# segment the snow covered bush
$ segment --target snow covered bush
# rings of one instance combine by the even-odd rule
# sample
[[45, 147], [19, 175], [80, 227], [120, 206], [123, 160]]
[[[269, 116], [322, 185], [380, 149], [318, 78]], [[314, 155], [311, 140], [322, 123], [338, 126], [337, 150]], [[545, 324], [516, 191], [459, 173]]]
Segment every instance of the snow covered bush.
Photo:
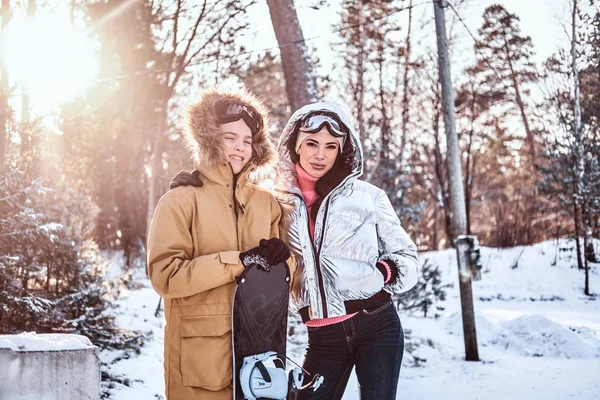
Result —
[[84, 196], [78, 196], [68, 190], [57, 190], [44, 186], [40, 180], [28, 181], [20, 170], [7, 171], [0, 181], [0, 247], [0, 334], [12, 334], [27, 331], [42, 333], [60, 332], [86, 335], [96, 345], [105, 348], [141, 345], [140, 333], [122, 332], [114, 329], [114, 318], [111, 312], [113, 297], [104, 278], [106, 267], [91, 236], [95, 214], [94, 205]]

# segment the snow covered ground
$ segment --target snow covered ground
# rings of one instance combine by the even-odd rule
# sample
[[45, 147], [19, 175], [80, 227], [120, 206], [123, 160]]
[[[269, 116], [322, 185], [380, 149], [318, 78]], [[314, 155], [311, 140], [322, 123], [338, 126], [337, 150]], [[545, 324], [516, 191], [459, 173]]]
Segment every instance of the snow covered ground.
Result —
[[[397, 399], [564, 399], [575, 398], [579, 400], [600, 399], [600, 297], [583, 295], [584, 274], [576, 268], [574, 241], [561, 240], [558, 247], [552, 240], [532, 246], [503, 249], [482, 248], [484, 268], [482, 281], [473, 282], [473, 288], [480, 362], [465, 362], [455, 252], [450, 250], [421, 254], [423, 258], [439, 266], [445, 282], [453, 283], [455, 287], [449, 288], [438, 317], [400, 314], [409, 342], [421, 344], [410, 356], [406, 355], [399, 383]], [[162, 364], [163, 316], [154, 317], [158, 298], [141, 270], [135, 277], [144, 287], [123, 294], [118, 311], [117, 322], [120, 327], [151, 332], [152, 337], [137, 355], [123, 357], [122, 352], [103, 352], [101, 357], [107, 371], [114, 376], [121, 376], [123, 384], [116, 384], [110, 391], [110, 399], [162, 399], [164, 395], [163, 369]], [[293, 318], [290, 322], [296, 332], [288, 341], [288, 356], [300, 363], [307, 340], [306, 329]], [[600, 293], [600, 264], [591, 264], [590, 285], [593, 293]], [[346, 390], [345, 400], [359, 399], [356, 379], [353, 374]], [[414, 366], [415, 357], [421, 360], [418, 367]]]

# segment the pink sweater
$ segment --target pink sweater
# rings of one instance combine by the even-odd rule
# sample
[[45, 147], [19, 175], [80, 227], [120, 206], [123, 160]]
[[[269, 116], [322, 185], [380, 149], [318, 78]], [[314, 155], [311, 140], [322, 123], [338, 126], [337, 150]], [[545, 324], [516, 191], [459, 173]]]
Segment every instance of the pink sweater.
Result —
[[[298, 177], [298, 184], [307, 204], [309, 219], [309, 227], [311, 238], [314, 242], [314, 229], [315, 221], [310, 217], [312, 205], [319, 197], [315, 190], [315, 185], [319, 178], [316, 178], [307, 173], [299, 164], [296, 164], [296, 169]], [[357, 314], [357, 313], [336, 317], [312, 320], [307, 322], [305, 326], [314, 327], [325, 326], [341, 322], [350, 318]]]

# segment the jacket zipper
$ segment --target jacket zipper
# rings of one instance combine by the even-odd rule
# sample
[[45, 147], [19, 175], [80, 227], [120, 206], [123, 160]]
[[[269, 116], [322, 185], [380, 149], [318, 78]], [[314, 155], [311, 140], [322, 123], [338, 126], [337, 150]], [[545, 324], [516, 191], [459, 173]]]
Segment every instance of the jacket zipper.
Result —
[[[235, 218], [236, 240], [238, 244], [238, 248], [241, 252], [241, 241], [239, 235], [239, 228], [238, 202], [236, 197], [237, 183], [238, 178], [239, 174], [243, 172], [248, 166], [248, 163], [237, 175], [233, 173], [233, 168], [230, 166], [233, 175], [232, 184], [232, 197], [233, 203], [232, 205], [234, 210]], [[244, 211], [241, 207], [242, 214], [244, 214]]]
[[[329, 206], [331, 194], [335, 189], [327, 196], [327, 199], [325, 209], [325, 215], [323, 219], [323, 235], [322, 235], [320, 244], [318, 248], [312, 239], [310, 240], [312, 248], [313, 256], [315, 260], [315, 267], [317, 274], [319, 290], [322, 300], [321, 304], [323, 313], [323, 318], [327, 318], [328, 314], [326, 304], [326, 299], [323, 278], [321, 270], [321, 262], [320, 257], [322, 245], [324, 241], [325, 233], [325, 226], [327, 218], [327, 214]], [[307, 204], [302, 195], [295, 193], [304, 203], [307, 214], [307, 226], [310, 239], [310, 216], [308, 213], [308, 209]], [[316, 219], [315, 221], [315, 227], [316, 225]]]
[[319, 291], [321, 295], [322, 299], [322, 308], [325, 316], [327, 313], [324, 287], [323, 282], [323, 278], [320, 269], [319, 251], [312, 238], [310, 234], [310, 212], [309, 214], [307, 203], [304, 198], [301, 194], [290, 192], [296, 196], [304, 203], [307, 214], [307, 226], [308, 236], [310, 240], [311, 247], [313, 258], [315, 262], [315, 269], [317, 273], [317, 278], [319, 287]]
[[[327, 318], [328, 314], [327, 310], [325, 292], [322, 273], [321, 268], [321, 261], [320, 257], [322, 246], [324, 241], [327, 216], [329, 205], [329, 199], [328, 197], [326, 204], [323, 221], [322, 225], [323, 225], [322, 235], [320, 244], [316, 252], [316, 263], [317, 275], [319, 282], [319, 289], [321, 294], [322, 300], [322, 304], [323, 318]], [[315, 218], [315, 227], [317, 222]], [[312, 246], [316, 246], [314, 242]]]
[[236, 189], [237, 181], [237, 176], [235, 176], [233, 177], [232, 186], [232, 194], [233, 206], [236, 217], [236, 221], [237, 223], [238, 213], [238, 207], [239, 205], [236, 197], [236, 193], [237, 187]]

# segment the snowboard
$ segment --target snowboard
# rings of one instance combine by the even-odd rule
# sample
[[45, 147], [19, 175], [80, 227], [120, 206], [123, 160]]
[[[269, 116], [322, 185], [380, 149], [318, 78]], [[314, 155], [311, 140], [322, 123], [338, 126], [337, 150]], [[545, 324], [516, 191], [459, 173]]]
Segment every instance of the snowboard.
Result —
[[244, 396], [240, 385], [240, 372], [244, 357], [272, 351], [282, 355], [285, 363], [287, 332], [287, 325], [290, 273], [286, 262], [272, 266], [267, 272], [259, 264], [252, 264], [247, 267], [238, 278], [233, 303], [233, 324], [232, 328], [233, 342], [233, 354], [234, 400], [243, 400]]

